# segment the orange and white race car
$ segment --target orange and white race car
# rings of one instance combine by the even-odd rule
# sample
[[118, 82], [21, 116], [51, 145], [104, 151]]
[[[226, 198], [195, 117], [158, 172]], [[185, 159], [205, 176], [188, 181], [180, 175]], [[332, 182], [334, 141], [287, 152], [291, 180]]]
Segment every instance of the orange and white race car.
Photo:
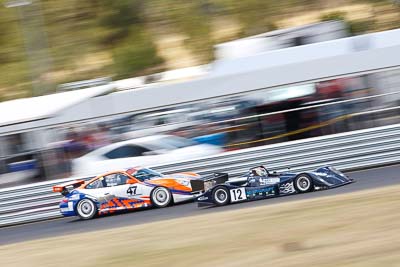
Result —
[[[173, 203], [177, 203], [192, 200], [197, 196], [204, 192], [204, 184], [206, 180], [196, 173], [181, 173], [168, 175], [164, 175], [148, 168], [135, 167], [127, 170], [110, 172], [104, 174], [96, 177], [86, 182], [78, 180], [52, 187], [54, 192], [60, 192], [64, 197], [59, 206], [62, 215], [67, 216], [78, 216], [82, 219], [90, 219], [98, 215], [110, 213], [121, 210], [126, 210], [138, 208], [154, 206], [160, 208], [165, 207]], [[215, 183], [218, 175], [211, 179]]]

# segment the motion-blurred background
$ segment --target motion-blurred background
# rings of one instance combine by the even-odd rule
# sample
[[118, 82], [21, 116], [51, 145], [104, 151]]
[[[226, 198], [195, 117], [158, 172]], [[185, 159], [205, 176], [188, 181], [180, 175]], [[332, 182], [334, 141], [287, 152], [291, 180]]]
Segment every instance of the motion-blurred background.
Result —
[[[221, 75], [252, 72], [256, 66], [267, 64], [265, 68], [305, 61], [321, 51], [321, 56], [335, 56], [335, 47], [345, 44], [334, 40], [363, 34], [399, 28], [400, 24], [400, 5], [399, 1], [347, 0], [329, 1], [317, 0], [263, 1], [203, 0], [195, 1], [173, 0], [127, 0], [109, 1], [103, 0], [71, 1], [7, 0], [0, 7], [0, 98], [0, 141], [0, 187], [43, 180], [94, 174], [112, 169], [140, 165], [147, 166], [208, 156], [227, 151], [391, 124], [399, 122], [397, 107], [399, 103], [400, 71], [396, 69], [370, 73], [361, 73], [269, 88], [248, 88], [248, 92], [215, 98], [213, 94], [220, 89], [220, 85], [207, 78]], [[163, 104], [159, 90], [167, 90], [177, 84], [190, 90], [208, 90], [211, 97], [176, 105]], [[354, 51], [368, 50], [372, 41], [360, 39], [352, 44]], [[147, 94], [142, 91], [148, 92], [146, 100], [136, 102], [135, 94]], [[328, 41], [315, 48], [290, 49]], [[192, 80], [205, 81], [202, 87], [191, 84]], [[97, 114], [90, 119], [81, 119], [81, 114]], [[46, 118], [53, 118], [57, 122], [43, 123]], [[267, 55], [272, 51], [278, 51], [276, 58]], [[102, 99], [96, 102], [90, 100], [95, 97]], [[267, 81], [273, 77], [262, 77]]]

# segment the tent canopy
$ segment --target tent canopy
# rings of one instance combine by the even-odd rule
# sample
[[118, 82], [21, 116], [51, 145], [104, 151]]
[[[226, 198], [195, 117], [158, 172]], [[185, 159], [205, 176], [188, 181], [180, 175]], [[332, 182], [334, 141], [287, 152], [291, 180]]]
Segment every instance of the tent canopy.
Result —
[[19, 99], [3, 102], [0, 103], [0, 127], [15, 124], [38, 120], [49, 118], [62, 110], [77, 104], [90, 98], [112, 92], [114, 88], [112, 85], [105, 85], [84, 89], [58, 93], [35, 97]]

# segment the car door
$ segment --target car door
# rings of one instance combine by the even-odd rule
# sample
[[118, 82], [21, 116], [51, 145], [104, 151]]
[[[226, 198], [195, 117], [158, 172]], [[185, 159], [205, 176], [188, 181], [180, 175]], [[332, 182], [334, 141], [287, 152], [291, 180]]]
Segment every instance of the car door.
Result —
[[[139, 202], [136, 199], [128, 197], [129, 193], [132, 189], [129, 188], [130, 184], [126, 184], [129, 177], [125, 174], [121, 173], [112, 173], [104, 176], [104, 180], [106, 184], [106, 188], [108, 189], [107, 195], [102, 199], [101, 207], [106, 210], [108, 209], [115, 210], [115, 209], [119, 210], [130, 209], [135, 207], [135, 203]], [[136, 192], [134, 193], [138, 193], [138, 190], [136, 188]]]
[[142, 200], [142, 197], [148, 196], [152, 188], [150, 188], [139, 181], [133, 178], [122, 172], [118, 172], [111, 175], [110, 174], [108, 178], [110, 182], [110, 192], [116, 197], [121, 200]]

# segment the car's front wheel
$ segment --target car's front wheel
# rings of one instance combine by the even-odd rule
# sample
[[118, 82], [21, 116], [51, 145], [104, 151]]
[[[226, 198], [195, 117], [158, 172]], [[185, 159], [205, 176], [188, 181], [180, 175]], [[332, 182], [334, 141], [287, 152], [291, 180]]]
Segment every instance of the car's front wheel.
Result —
[[91, 200], [86, 198], [81, 200], [77, 203], [76, 210], [76, 211], [78, 215], [81, 219], [86, 220], [94, 218], [97, 214], [97, 207], [95, 203]]
[[295, 178], [294, 183], [295, 190], [299, 193], [304, 193], [312, 191], [314, 188], [313, 181], [311, 177], [309, 175], [305, 174], [301, 174]]
[[158, 208], [162, 208], [167, 206], [171, 204], [172, 200], [172, 195], [168, 189], [164, 187], [155, 187], [151, 193], [151, 200], [152, 204]]
[[228, 204], [230, 202], [230, 198], [228, 189], [226, 187], [222, 186], [218, 186], [212, 190], [212, 196], [213, 200], [216, 205], [221, 206]]

